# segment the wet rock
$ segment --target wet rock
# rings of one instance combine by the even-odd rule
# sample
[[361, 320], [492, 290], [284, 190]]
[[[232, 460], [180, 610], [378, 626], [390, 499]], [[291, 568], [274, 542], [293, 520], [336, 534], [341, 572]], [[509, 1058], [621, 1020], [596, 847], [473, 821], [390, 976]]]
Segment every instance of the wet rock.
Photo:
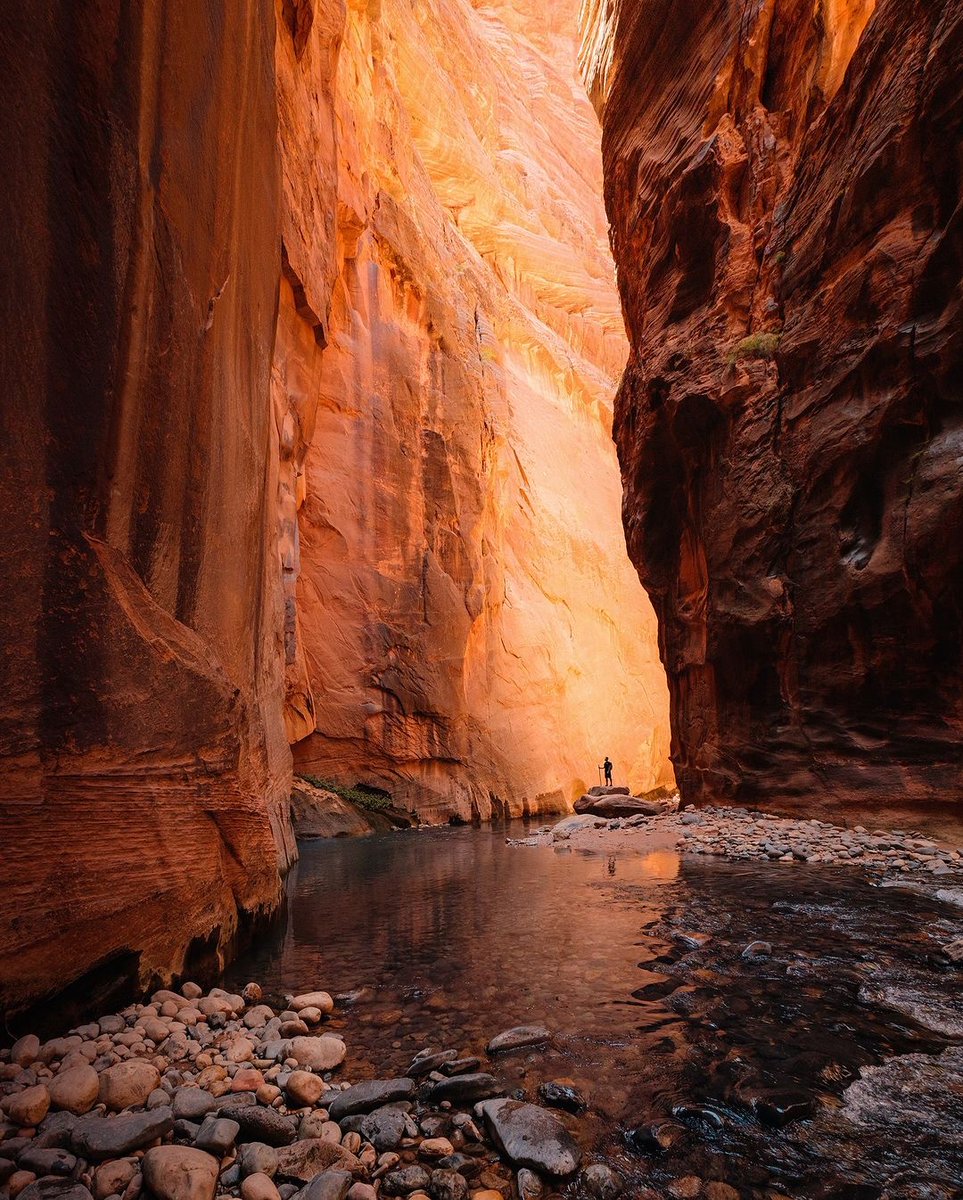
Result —
[[254, 1140], [278, 1147], [288, 1145], [296, 1139], [296, 1128], [294, 1119], [283, 1115], [274, 1109], [255, 1105], [242, 1107], [233, 1105], [224, 1107], [220, 1110], [223, 1115], [237, 1122], [240, 1128], [240, 1140]]
[[122, 1157], [173, 1131], [174, 1120], [172, 1110], [168, 1107], [141, 1113], [126, 1114], [118, 1116], [100, 1116], [89, 1114], [78, 1119], [71, 1134], [71, 1146], [74, 1152], [85, 1158], [97, 1161]]
[[476, 1057], [467, 1057], [452, 1060], [441, 1065], [440, 1069], [440, 1073], [447, 1076], [451, 1076], [476, 1072], [480, 1064], [480, 1060]]
[[545, 1045], [550, 1039], [550, 1033], [544, 1026], [533, 1025], [515, 1027], [502, 1032], [491, 1039], [486, 1050], [491, 1054]]
[[814, 1098], [806, 1093], [787, 1090], [773, 1090], [759, 1092], [749, 1097], [753, 1110], [761, 1123], [774, 1128], [781, 1128], [792, 1122], [812, 1116], [815, 1111]]
[[345, 1200], [353, 1182], [351, 1174], [341, 1170], [333, 1169], [324, 1171], [316, 1176], [303, 1188], [297, 1194], [298, 1200]]
[[592, 1200], [616, 1200], [623, 1193], [624, 1183], [620, 1176], [606, 1164], [597, 1163], [587, 1166], [582, 1172], [580, 1178], [583, 1189]]
[[403, 1111], [394, 1106], [384, 1106], [363, 1117], [360, 1130], [362, 1137], [371, 1142], [379, 1152], [396, 1149], [406, 1132], [406, 1118]]
[[[44, 1178], [29, 1183], [17, 1193], [21, 1200], [92, 1200], [90, 1191], [83, 1184], [65, 1179], [55, 1178]], [[13, 1178], [10, 1182], [11, 1195], [14, 1195]]]
[[771, 957], [773, 950], [772, 946], [769, 942], [756, 940], [752, 942], [745, 947], [740, 956], [745, 959], [754, 959]]
[[368, 1183], [357, 1182], [352, 1185], [347, 1195], [347, 1200], [378, 1200], [377, 1190]]
[[159, 1200], [213, 1200], [217, 1183], [219, 1167], [217, 1159], [198, 1149], [176, 1146], [163, 1146], [150, 1149], [145, 1153], [141, 1165], [144, 1181], [150, 1192]]
[[438, 1070], [443, 1064], [457, 1060], [459, 1056], [457, 1050], [451, 1049], [438, 1051], [430, 1049], [424, 1049], [416, 1054], [407, 1072], [408, 1076], [416, 1079], [432, 1071]]
[[431, 1174], [428, 1186], [428, 1190], [431, 1200], [468, 1200], [469, 1194], [468, 1183], [464, 1176], [454, 1170], [436, 1169]]
[[90, 1065], [78, 1065], [59, 1072], [50, 1082], [48, 1088], [52, 1108], [68, 1111], [77, 1115], [82, 1115], [90, 1110], [98, 1100], [100, 1083], [97, 1073]]
[[512, 1162], [555, 1177], [564, 1177], [576, 1171], [582, 1154], [567, 1130], [555, 1116], [538, 1106], [515, 1100], [493, 1099], [484, 1102], [480, 1107], [486, 1123], [496, 1143]]
[[454, 1103], [471, 1103], [496, 1096], [504, 1090], [495, 1077], [485, 1073], [477, 1073], [456, 1076], [438, 1081], [431, 1086], [430, 1099], [434, 1105], [447, 1101]]
[[264, 1174], [272, 1178], [277, 1171], [278, 1155], [276, 1148], [265, 1143], [253, 1141], [241, 1146], [238, 1156], [238, 1163], [242, 1177], [252, 1174]]
[[427, 1138], [423, 1140], [418, 1148], [419, 1156], [430, 1159], [440, 1160], [452, 1156], [454, 1152], [454, 1147], [448, 1138], [439, 1136], [440, 1137]]
[[77, 1157], [66, 1150], [58, 1148], [42, 1148], [30, 1146], [18, 1156], [17, 1164], [19, 1169], [29, 1170], [38, 1176], [70, 1176], [77, 1165]]
[[65, 1111], [50, 1113], [41, 1124], [34, 1137], [31, 1144], [37, 1147], [50, 1148], [58, 1147], [65, 1148], [70, 1146], [72, 1132], [78, 1118], [72, 1113]]
[[677, 1122], [663, 1121], [635, 1128], [626, 1135], [626, 1139], [632, 1147], [643, 1153], [660, 1155], [668, 1153], [684, 1142], [689, 1134], [686, 1128]]
[[369, 1112], [379, 1107], [396, 1101], [407, 1100], [413, 1095], [415, 1087], [414, 1080], [408, 1076], [384, 1080], [370, 1080], [355, 1085], [338, 1094], [328, 1106], [330, 1119], [338, 1122], [345, 1117], [356, 1114]]
[[555, 1107], [577, 1115], [585, 1111], [587, 1103], [582, 1095], [575, 1087], [556, 1081], [550, 1081], [541, 1084], [538, 1090], [539, 1096], [543, 1103], [549, 1107]]
[[292, 1039], [289, 1054], [299, 1065], [320, 1073], [332, 1070], [343, 1062], [346, 1052], [345, 1043], [338, 1038], [326, 1034], [317, 1037], [311, 1036], [300, 1036]]
[[205, 1118], [193, 1142], [197, 1148], [218, 1157], [226, 1156], [233, 1148], [240, 1130], [240, 1123], [228, 1118], [210, 1115]]
[[174, 1094], [172, 1107], [175, 1118], [199, 1121], [217, 1106], [215, 1097], [205, 1089], [193, 1087], [179, 1087]]
[[516, 1184], [519, 1200], [541, 1200], [545, 1191], [542, 1180], [536, 1173], [529, 1169], [524, 1167], [517, 1172]]
[[418, 1164], [413, 1164], [389, 1172], [382, 1178], [382, 1191], [389, 1196], [406, 1196], [410, 1193], [419, 1189], [426, 1189], [429, 1185], [431, 1176], [427, 1170]]
[[649, 816], [658, 816], [664, 811], [662, 806], [657, 802], [631, 796], [626, 794], [603, 796], [593, 796], [587, 793], [574, 803], [574, 812], [579, 815], [591, 815], [607, 818], [629, 817], [638, 815]]

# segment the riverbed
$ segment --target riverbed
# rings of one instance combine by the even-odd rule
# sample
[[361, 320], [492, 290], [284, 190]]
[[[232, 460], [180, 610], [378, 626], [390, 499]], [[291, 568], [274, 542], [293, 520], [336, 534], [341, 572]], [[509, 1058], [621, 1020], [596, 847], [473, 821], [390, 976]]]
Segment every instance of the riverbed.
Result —
[[[963, 933], [963, 910], [925, 893], [873, 886], [853, 869], [721, 862], [680, 855], [672, 848], [598, 855], [557, 846], [517, 847], [506, 843], [527, 831], [514, 825], [424, 830], [302, 844], [282, 917], [227, 974], [231, 986], [256, 978], [271, 996], [320, 986], [343, 997], [330, 1024], [344, 1033], [349, 1053], [339, 1077], [357, 1079], [401, 1074], [423, 1046], [450, 1047], [474, 1056], [531, 1099], [545, 1080], [567, 1080], [586, 1096], [588, 1113], [565, 1119], [587, 1152], [611, 1163], [630, 1180], [629, 1194], [703, 1195], [709, 1183], [724, 1184], [746, 1197], [948, 1197], [963, 1194], [963, 1012], [959, 971], [939, 951]], [[551, 1047], [487, 1060], [488, 1039], [505, 1028], [543, 1022], [554, 1034]]]

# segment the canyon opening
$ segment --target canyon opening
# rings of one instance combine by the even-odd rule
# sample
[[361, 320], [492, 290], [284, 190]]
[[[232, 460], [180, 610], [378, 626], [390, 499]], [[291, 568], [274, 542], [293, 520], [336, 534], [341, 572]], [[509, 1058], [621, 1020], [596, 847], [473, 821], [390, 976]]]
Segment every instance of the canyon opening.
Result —
[[43, 0], [0, 19], [4, 255], [0, 756], [0, 1200], [944, 1200], [963, 1195], [963, 662], [962, 0], [90, 0]]

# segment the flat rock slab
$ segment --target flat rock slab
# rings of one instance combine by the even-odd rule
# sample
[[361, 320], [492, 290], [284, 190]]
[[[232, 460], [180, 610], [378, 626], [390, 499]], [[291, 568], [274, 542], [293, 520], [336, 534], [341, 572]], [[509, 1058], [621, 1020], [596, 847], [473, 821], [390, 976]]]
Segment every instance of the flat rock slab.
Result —
[[483, 1103], [480, 1107], [486, 1123], [496, 1143], [513, 1163], [558, 1178], [566, 1177], [577, 1169], [581, 1160], [581, 1152], [566, 1128], [555, 1116], [538, 1106], [519, 1101], [504, 1099], [493, 1099]]
[[545, 1045], [550, 1039], [550, 1034], [548, 1029], [540, 1025], [514, 1027], [505, 1031], [492, 1038], [487, 1047], [488, 1054], [492, 1054]]
[[631, 816], [640, 814], [650, 816], [660, 815], [664, 810], [659, 803], [626, 795], [595, 796], [588, 794], [576, 801], [574, 807], [576, 814], [589, 814], [607, 818]]
[[411, 1077], [399, 1077], [394, 1079], [366, 1081], [355, 1085], [337, 1094], [328, 1107], [331, 1120], [338, 1122], [345, 1117], [361, 1113], [366, 1113], [390, 1103], [408, 1099], [414, 1094], [415, 1082]]
[[418, 1053], [413, 1060], [407, 1073], [411, 1078], [417, 1078], [434, 1070], [438, 1070], [443, 1064], [454, 1061], [459, 1057], [459, 1051], [452, 1049], [437, 1051], [429, 1049]]
[[344, 1200], [353, 1183], [352, 1175], [344, 1171], [332, 1169], [327, 1170], [316, 1176], [303, 1188], [296, 1195], [295, 1200]]
[[504, 1088], [495, 1077], [484, 1072], [454, 1076], [437, 1082], [431, 1088], [430, 1097], [431, 1103], [438, 1104], [446, 1100], [454, 1103], [470, 1103], [491, 1098], [504, 1091]]
[[619, 796], [626, 796], [630, 795], [630, 790], [628, 786], [620, 785], [598, 785], [591, 787], [588, 791], [588, 795], [592, 797]]
[[171, 1132], [175, 1123], [171, 1108], [165, 1106], [147, 1112], [112, 1116], [86, 1116], [78, 1119], [71, 1133], [71, 1145], [74, 1152], [85, 1158], [97, 1161], [122, 1157]]
[[298, 1141], [278, 1151], [275, 1178], [281, 1181], [306, 1183], [322, 1172], [335, 1167], [350, 1174], [364, 1174], [364, 1168], [358, 1159], [342, 1146], [323, 1138], [313, 1138]]
[[82, 1184], [65, 1179], [53, 1178], [43, 1178], [29, 1184], [18, 1194], [28, 1200], [93, 1200], [91, 1192]]

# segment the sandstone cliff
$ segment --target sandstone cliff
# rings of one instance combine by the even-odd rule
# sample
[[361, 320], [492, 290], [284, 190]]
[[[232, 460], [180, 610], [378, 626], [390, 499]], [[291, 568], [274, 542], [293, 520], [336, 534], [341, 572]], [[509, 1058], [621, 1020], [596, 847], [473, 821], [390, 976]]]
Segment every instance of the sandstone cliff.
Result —
[[662, 654], [669, 676], [676, 770], [686, 799], [730, 799], [777, 806], [891, 808], [958, 804], [963, 778], [961, 656], [963, 480], [960, 170], [963, 4], [894, 0], [785, 0], [745, 7], [716, 0], [585, 0], [583, 66], [602, 119], [607, 205], [632, 351], [615, 410], [629, 547], [660, 616]]
[[[597, 121], [576, 75], [574, 6], [553, 4], [384, 1], [348, 4], [334, 70], [330, 66], [337, 37], [315, 20], [300, 50], [289, 26], [279, 39], [287, 254], [310, 323], [323, 325], [325, 349], [317, 352], [303, 318], [280, 344], [289, 410], [298, 414], [298, 528], [290, 523], [297, 600], [289, 658], [288, 724], [299, 769], [349, 785], [359, 780], [382, 786], [426, 819], [569, 808], [609, 752], [623, 778], [645, 788], [669, 779], [665, 680], [657, 659], [654, 615], [623, 550], [610, 406], [626, 350], [603, 218]], [[337, 163], [324, 191], [305, 188], [315, 162], [331, 160]]]
[[88, 973], [86, 983], [170, 973], [200, 951], [223, 952], [248, 916], [272, 908], [293, 849], [288, 807], [292, 741], [304, 767], [342, 781], [380, 784], [427, 817], [567, 805], [607, 751], [635, 785], [667, 775], [666, 694], [654, 650], [654, 616], [625, 559], [609, 430], [611, 393], [626, 350], [606, 251], [596, 121], [574, 77], [574, 20], [565, 5], [367, 2], [259, 1], [78, 5], [45, 0], [4, 20], [0, 153], [5, 237], [1, 507], [3, 515], [0, 830], [5, 856], [0, 905], [1, 1008], [18, 1005]]
[[178, 967], [186, 950], [228, 943], [243, 914], [273, 907], [280, 895], [279, 871], [294, 848], [286, 814], [291, 765], [281, 717], [280, 595], [274, 520], [278, 454], [268, 401], [279, 265], [273, 13], [268, 0], [160, 5], [75, 4], [50, 0], [4, 14], [0, 150], [4, 236], [0, 506], [4, 528], [0, 590], [2, 644], [0, 814], [4, 885], [0, 889], [0, 1008], [55, 989], [90, 970], [91, 981]]

